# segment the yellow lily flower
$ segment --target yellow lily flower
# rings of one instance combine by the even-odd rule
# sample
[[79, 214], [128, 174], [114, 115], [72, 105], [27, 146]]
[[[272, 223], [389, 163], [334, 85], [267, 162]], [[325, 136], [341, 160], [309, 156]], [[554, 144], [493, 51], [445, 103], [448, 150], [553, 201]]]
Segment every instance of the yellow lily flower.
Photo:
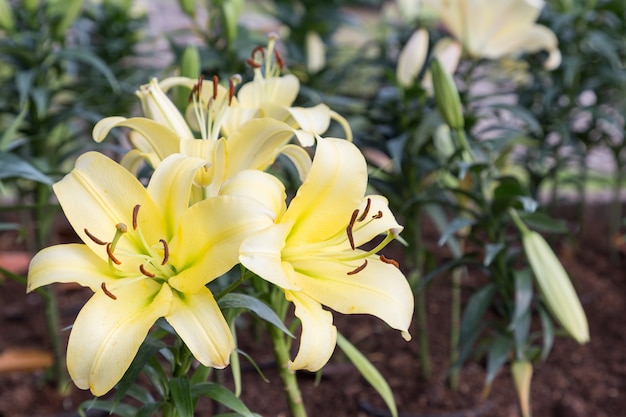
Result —
[[300, 83], [297, 77], [291, 74], [280, 75], [284, 67], [284, 61], [275, 47], [277, 35], [270, 35], [267, 48], [258, 47], [253, 50], [251, 58], [247, 61], [254, 71], [254, 77], [252, 81], [242, 85], [237, 93], [238, 103], [229, 113], [223, 127], [227, 136], [246, 121], [253, 118], [266, 117], [285, 122], [294, 128], [297, 138], [301, 145], [307, 147], [315, 144], [315, 136], [323, 134], [329, 128], [331, 120], [335, 120], [343, 127], [347, 140], [352, 140], [351, 128], [345, 119], [326, 105], [322, 104], [309, 108], [292, 106], [300, 90]]
[[[319, 138], [310, 173], [287, 208], [278, 212], [275, 225], [251, 235], [243, 242], [240, 251], [240, 262], [247, 268], [266, 280], [284, 289], [286, 299], [294, 303], [296, 316], [302, 321], [302, 339], [298, 354], [290, 365], [291, 369], [319, 370], [329, 359], [336, 344], [336, 329], [332, 323], [332, 314], [321, 306], [325, 306], [344, 314], [367, 313], [379, 317], [392, 327], [401, 331], [406, 340], [410, 339], [408, 329], [413, 313], [413, 298], [411, 290], [396, 262], [375, 254], [402, 230], [389, 209], [385, 198], [381, 196], [364, 196], [367, 184], [367, 169], [365, 160], [359, 150], [351, 143], [345, 140]], [[379, 234], [386, 234], [386, 238], [371, 251], [358, 249]]]
[[[185, 77], [171, 77], [159, 83], [154, 79], [138, 91], [147, 118], [108, 117], [97, 123], [93, 131], [93, 138], [98, 142], [102, 141], [114, 127], [129, 127], [134, 131], [130, 138], [136, 149], [130, 151], [120, 162], [135, 174], [144, 161], [155, 167], [167, 156], [173, 153], [179, 153], [203, 159], [210, 164], [206, 170], [197, 175], [195, 184], [204, 188], [207, 196], [217, 195], [221, 186], [228, 178], [245, 169], [264, 170], [271, 165], [279, 154], [283, 153], [291, 159], [302, 176], [306, 176], [310, 165], [310, 158], [303, 148], [289, 143], [294, 135], [294, 129], [281, 121], [266, 118], [250, 119], [225, 136], [221, 136], [226, 117], [238, 101], [234, 95], [236, 78], [229, 80], [229, 89], [221, 86], [218, 79], [196, 81]], [[175, 86], [183, 86], [191, 89], [190, 104], [184, 118], [166, 94], [167, 90]], [[199, 139], [195, 138], [194, 130], [199, 133]]]
[[555, 69], [560, 63], [561, 57], [556, 36], [549, 28], [534, 23], [544, 5], [544, 0], [423, 0], [425, 6], [430, 7], [438, 16], [454, 37], [461, 42], [465, 51], [474, 58], [498, 59], [507, 56], [525, 52], [536, 52], [542, 50], [548, 51], [549, 56], [544, 63], [545, 69]]
[[204, 365], [219, 368], [227, 367], [234, 344], [232, 334], [211, 292], [205, 285], [225, 273], [237, 263], [240, 242], [251, 232], [273, 224], [273, 213], [251, 194], [256, 188], [279, 189], [269, 174], [254, 171], [245, 173], [246, 189], [235, 177], [229, 194], [207, 199], [188, 207], [191, 185], [197, 171], [207, 163], [203, 160], [176, 155], [165, 158], [155, 171], [147, 188], [125, 169], [100, 153], [90, 152], [78, 158], [75, 168], [63, 179], [54, 185], [54, 190], [71, 225], [85, 243], [58, 245], [43, 249], [31, 261], [28, 277], [27, 292], [54, 282], [76, 282], [91, 289], [94, 293], [79, 313], [70, 334], [67, 353], [67, 363], [69, 374], [80, 389], [89, 389], [97, 396], [105, 394], [120, 380], [155, 321], [162, 316], [169, 322], [199, 361]]

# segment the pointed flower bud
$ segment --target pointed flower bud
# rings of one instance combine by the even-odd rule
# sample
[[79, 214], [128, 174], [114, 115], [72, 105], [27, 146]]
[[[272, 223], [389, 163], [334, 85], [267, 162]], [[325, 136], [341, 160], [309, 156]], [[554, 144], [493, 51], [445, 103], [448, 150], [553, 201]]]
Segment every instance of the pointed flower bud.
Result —
[[463, 129], [464, 125], [464, 119], [459, 94], [451, 74], [446, 71], [439, 59], [435, 58], [431, 65], [435, 96], [439, 110], [447, 124], [453, 129]]
[[522, 232], [522, 241], [525, 252], [547, 306], [569, 335], [581, 344], [589, 342], [589, 331], [586, 316], [567, 273], [544, 238], [538, 233], [525, 228]]
[[522, 417], [531, 417], [530, 400], [530, 389], [533, 370], [532, 364], [528, 361], [524, 360], [514, 361], [511, 366], [511, 370], [519, 403], [520, 411]]

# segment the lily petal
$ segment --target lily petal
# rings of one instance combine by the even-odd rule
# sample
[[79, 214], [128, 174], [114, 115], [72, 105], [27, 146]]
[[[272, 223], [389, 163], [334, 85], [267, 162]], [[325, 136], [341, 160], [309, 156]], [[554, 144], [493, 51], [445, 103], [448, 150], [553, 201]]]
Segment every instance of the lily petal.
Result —
[[396, 266], [383, 262], [376, 255], [367, 257], [367, 264], [364, 269], [354, 274], [348, 275], [346, 271], [353, 270], [364, 261], [354, 261], [352, 266], [332, 260], [306, 258], [293, 263], [296, 273], [296, 282], [302, 291], [318, 302], [344, 314], [371, 314], [381, 319], [393, 328], [402, 331], [406, 338], [413, 313], [413, 294], [407, 280]]
[[261, 171], [253, 170], [245, 170], [239, 172], [224, 183], [220, 190], [220, 195], [224, 195], [239, 196], [251, 198], [259, 202], [276, 214], [271, 220], [275, 220], [285, 212], [286, 208], [286, 195], [283, 183], [274, 176]]
[[298, 173], [299, 178], [303, 182], [309, 174], [312, 163], [311, 157], [307, 151], [300, 146], [295, 145], [291, 144], [286, 144], [281, 150], [281, 154], [285, 155], [294, 165]]
[[245, 239], [241, 245], [240, 249], [239, 259], [242, 265], [267, 281], [287, 290], [297, 290], [300, 288], [295, 285], [295, 279], [293, 267], [287, 262], [282, 262], [281, 251], [286, 237], [289, 232], [291, 224], [277, 224], [254, 234]]
[[116, 127], [127, 127], [141, 134], [145, 140], [149, 142], [150, 145], [161, 160], [171, 154], [179, 152], [179, 144], [180, 138], [178, 134], [167, 126], [147, 118], [137, 117], [128, 119], [123, 117], [116, 116], [106, 118], [99, 121], [94, 127], [92, 133], [93, 139], [97, 142], [103, 141], [110, 131]]
[[333, 318], [331, 313], [323, 309], [319, 303], [302, 293], [298, 292], [286, 291], [285, 296], [287, 300], [293, 302], [295, 306], [295, 315], [301, 320], [302, 326], [302, 332], [299, 350], [294, 360], [289, 364], [289, 368], [293, 370], [304, 369], [315, 372], [322, 368], [329, 360], [336, 346], [337, 330], [333, 324]]
[[294, 226], [288, 238], [290, 245], [296, 246], [300, 243], [324, 241], [335, 235], [348, 224], [353, 210], [360, 204], [364, 194], [367, 182], [367, 169], [364, 157], [355, 145], [343, 139], [325, 138], [319, 138], [317, 147], [309, 175], [296, 194], [284, 216], [284, 221], [294, 221]]
[[[320, 135], [327, 131], [329, 127], [331, 118], [331, 109], [326, 105], [322, 103], [310, 108], [298, 107], [290, 107], [288, 110], [291, 116], [295, 121], [298, 127], [303, 130], [310, 133]], [[302, 146], [312, 146], [314, 143], [307, 144], [301, 143]]]
[[169, 287], [149, 280], [142, 280], [128, 286], [117, 288], [115, 294], [118, 300], [113, 300], [102, 292], [96, 292], [80, 311], [74, 324], [69, 339], [67, 353], [67, 364], [70, 375], [78, 387], [82, 389], [89, 388], [94, 395], [101, 396], [108, 392], [121, 378], [128, 368], [150, 328], [158, 318], [168, 313], [172, 298], [172, 293]]
[[266, 102], [270, 102], [286, 106], [290, 106], [295, 101], [300, 87], [300, 83], [297, 77], [291, 74], [287, 74], [280, 77], [275, 77], [267, 78], [257, 77], [251, 82], [242, 85], [237, 95], [238, 100], [243, 107], [251, 108], [249, 107], [257, 108]]
[[190, 199], [191, 187], [196, 174], [201, 167], [207, 164], [207, 162], [199, 158], [188, 157], [181, 154], [175, 154], [169, 156], [159, 164], [159, 167], [155, 170], [147, 188], [149, 194], [157, 207], [159, 207], [165, 218], [171, 220], [167, 222], [167, 236], [172, 236], [176, 230], [182, 212], [188, 208]]
[[[92, 235], [104, 241], [111, 241], [116, 231], [116, 225], [120, 223], [130, 226], [133, 222], [133, 207], [138, 204], [142, 207], [139, 221], [146, 225], [143, 229], [147, 241], [158, 241], [166, 234], [163, 229], [164, 221], [145, 188], [132, 174], [109, 158], [97, 152], [88, 152], [78, 157], [74, 169], [60, 181], [53, 185], [53, 189], [68, 220], [81, 239], [96, 253], [106, 260], [106, 252], [87, 235], [86, 230]], [[118, 245], [119, 248], [143, 247], [141, 243], [132, 239], [121, 239]]]
[[111, 276], [111, 270], [108, 264], [97, 255], [87, 246], [83, 244], [66, 244], [45, 248], [36, 254], [31, 261], [29, 268], [27, 291], [28, 293], [42, 286], [54, 283], [65, 283], [76, 282], [91, 289], [95, 292], [100, 290], [102, 283], [109, 286], [115, 281]]
[[273, 212], [253, 199], [235, 196], [219, 196], [204, 200], [190, 207], [181, 219], [178, 232], [170, 243], [170, 262], [177, 266], [178, 274], [169, 279], [169, 284], [177, 290], [186, 294], [195, 294], [209, 282], [225, 273], [238, 263], [239, 249], [242, 241], [252, 233], [266, 228], [273, 224]]
[[228, 176], [231, 176], [245, 169], [251, 169], [264, 170], [272, 164], [284, 146], [290, 141], [293, 136], [294, 132], [292, 128], [286, 124], [273, 119], [263, 118], [249, 120], [227, 139], [228, 155]]
[[195, 357], [205, 366], [223, 369], [229, 364], [229, 356], [236, 346], [229, 326], [211, 292], [206, 288], [202, 288], [198, 293], [191, 295], [182, 294], [178, 296], [174, 296], [170, 313], [165, 316], [166, 320], [171, 324]]

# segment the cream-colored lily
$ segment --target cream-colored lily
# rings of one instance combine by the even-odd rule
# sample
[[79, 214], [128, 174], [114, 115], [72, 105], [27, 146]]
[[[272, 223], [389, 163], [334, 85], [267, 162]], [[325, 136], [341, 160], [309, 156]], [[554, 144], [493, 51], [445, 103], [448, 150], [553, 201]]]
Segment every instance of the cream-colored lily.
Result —
[[253, 80], [242, 85], [237, 93], [238, 105], [232, 107], [223, 126], [226, 136], [247, 120], [259, 117], [267, 117], [285, 122], [294, 128], [297, 137], [301, 145], [306, 147], [314, 145], [316, 136], [322, 134], [328, 130], [331, 120], [335, 120], [343, 127], [347, 140], [352, 140], [352, 133], [348, 122], [340, 115], [332, 110], [326, 104], [320, 104], [309, 108], [293, 106], [300, 88], [300, 83], [297, 77], [292, 74], [281, 75], [284, 65], [282, 58], [275, 47], [277, 37], [271, 34], [267, 48], [259, 47], [254, 49], [248, 63], [254, 69], [254, 76]]
[[[123, 127], [134, 129], [130, 138], [136, 149], [130, 151], [122, 160], [122, 164], [135, 174], [145, 160], [155, 168], [167, 155], [178, 152], [203, 159], [211, 165], [196, 177], [196, 185], [204, 188], [206, 196], [216, 196], [223, 182], [244, 169], [264, 170], [272, 164], [279, 154], [283, 153], [293, 161], [303, 178], [310, 168], [310, 158], [305, 150], [298, 146], [289, 143], [294, 135], [294, 129], [285, 123], [268, 118], [259, 118], [246, 121], [226, 136], [222, 136], [223, 123], [237, 100], [234, 94], [236, 79], [229, 80], [229, 88], [223, 87], [215, 76], [212, 80], [194, 80], [184, 77], [171, 77], [159, 83], [155, 79], [138, 91], [144, 111], [149, 118], [137, 118], [111, 117], [103, 119], [94, 127], [93, 138], [100, 143], [114, 127]], [[166, 94], [167, 90], [175, 86], [182, 86], [191, 89], [191, 103], [184, 118]]]
[[544, 63], [545, 69], [555, 69], [560, 63], [561, 57], [556, 36], [549, 28], [534, 23], [544, 5], [544, 0], [423, 0], [424, 5], [431, 8], [438, 16], [454, 37], [462, 43], [464, 49], [471, 57], [480, 58], [496, 59], [525, 52], [537, 52], [541, 50], [548, 50], [549, 56]]
[[[309, 175], [286, 210], [278, 213], [276, 224], [247, 238], [240, 247], [240, 262], [247, 268], [268, 281], [284, 289], [286, 298], [295, 304], [295, 313], [302, 323], [302, 338], [298, 354], [290, 365], [292, 369], [318, 370], [329, 360], [336, 343], [336, 329], [332, 323], [332, 315], [323, 305], [344, 314], [366, 313], [379, 317], [392, 327], [401, 331], [406, 340], [410, 339], [408, 331], [413, 312], [413, 298], [411, 290], [396, 262], [375, 254], [398, 234], [402, 228], [396, 221], [387, 204], [387, 200], [381, 196], [364, 196], [367, 184], [367, 171], [365, 159], [353, 144], [345, 140], [320, 138]], [[380, 234], [387, 235], [374, 249], [367, 251], [358, 248]]]
[[120, 380], [155, 321], [162, 316], [169, 322], [199, 361], [207, 366], [222, 368], [228, 365], [234, 342], [229, 328], [211, 292], [205, 285], [223, 274], [238, 262], [238, 251], [241, 240], [252, 232], [273, 224], [273, 213], [253, 196], [257, 188], [281, 189], [263, 172], [246, 172], [247, 189], [236, 181], [231, 187], [232, 194], [207, 199], [188, 207], [191, 185], [198, 169], [202, 170], [206, 162], [200, 159], [174, 155], [165, 158], [155, 171], [147, 188], [125, 169], [100, 153], [90, 152], [78, 158], [74, 169], [63, 179], [54, 185], [54, 190], [70, 223], [85, 244], [69, 244], [53, 246], [40, 251], [30, 263], [27, 291], [55, 282], [76, 282], [91, 289], [94, 293], [77, 316], [70, 335], [67, 353], [67, 364], [70, 375], [80, 389], [89, 389], [97, 396], [105, 394]]

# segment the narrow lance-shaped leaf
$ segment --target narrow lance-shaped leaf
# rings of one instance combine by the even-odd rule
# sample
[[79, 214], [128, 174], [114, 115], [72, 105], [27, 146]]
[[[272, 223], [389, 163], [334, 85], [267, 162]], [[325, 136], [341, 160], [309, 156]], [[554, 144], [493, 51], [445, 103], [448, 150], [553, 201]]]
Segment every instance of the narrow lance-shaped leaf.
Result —
[[363, 376], [378, 393], [385, 402], [390, 411], [391, 415], [394, 417], [398, 417], [397, 409], [393, 395], [393, 392], [384, 378], [366, 357], [344, 337], [339, 333], [337, 333], [337, 344]]

